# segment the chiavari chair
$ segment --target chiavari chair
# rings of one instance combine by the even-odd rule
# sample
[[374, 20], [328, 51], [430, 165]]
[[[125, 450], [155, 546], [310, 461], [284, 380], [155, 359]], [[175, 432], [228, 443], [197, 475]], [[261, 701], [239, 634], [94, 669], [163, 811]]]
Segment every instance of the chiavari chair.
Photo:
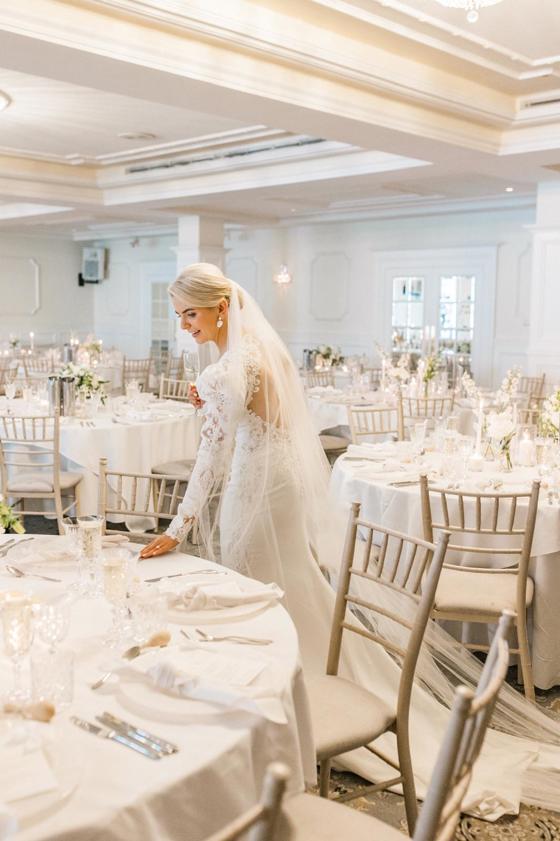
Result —
[[124, 356], [123, 361], [123, 389], [126, 393], [126, 385], [132, 381], [138, 382], [141, 389], [145, 392], [149, 390], [150, 376], [153, 370], [153, 358], [135, 359], [130, 359]]
[[[60, 534], [64, 533], [62, 519], [73, 507], [79, 514], [79, 485], [82, 479], [82, 473], [60, 470], [59, 427], [59, 415], [56, 411], [53, 416], [0, 416], [0, 468], [2, 492], [5, 497], [14, 500], [14, 505], [23, 519], [29, 515], [44, 515], [44, 511], [27, 507], [27, 500], [52, 500]], [[65, 503], [69, 496], [71, 501]]]
[[[413, 830], [417, 812], [416, 796], [409, 742], [409, 715], [414, 674], [424, 633], [432, 610], [435, 593], [445, 554], [448, 535], [441, 533], [437, 545], [368, 522], [360, 517], [360, 506], [356, 502], [351, 509], [340, 572], [336, 604], [332, 623], [326, 675], [309, 675], [307, 682], [313, 729], [320, 771], [320, 795], [328, 798], [331, 761], [337, 756], [359, 747], [366, 747], [396, 771], [395, 776], [366, 790], [379, 790], [402, 784], [409, 829]], [[390, 656], [401, 662], [401, 673], [398, 692], [394, 705], [387, 704], [372, 692], [338, 675], [343, 645], [348, 635], [356, 635], [383, 647]], [[396, 763], [371, 743], [389, 731], [396, 735], [398, 762]], [[379, 599], [382, 593], [407, 605], [408, 616], [381, 606]]]
[[540, 376], [523, 376], [519, 378], [518, 387], [518, 392], [521, 394], [528, 395], [529, 401], [533, 398], [540, 398], [544, 396], [545, 381], [546, 375], [544, 373]]
[[[424, 536], [426, 540], [433, 540], [436, 533], [442, 530], [451, 534], [452, 543], [448, 544], [448, 557], [467, 556], [469, 562], [500, 557], [507, 566], [499, 568], [484, 566], [463, 566], [458, 562], [446, 561], [436, 593], [433, 616], [438, 619], [491, 625], [496, 623], [502, 611], [509, 610], [515, 613], [514, 625], [516, 629], [518, 646], [510, 651], [519, 655], [521, 673], [526, 697], [534, 702], [535, 696], [527, 628], [527, 614], [533, 601], [534, 583], [528, 574], [530, 557], [538, 506], [540, 482], [533, 481], [531, 491], [514, 493], [484, 492], [453, 490], [441, 487], [429, 487], [426, 475], [421, 475], [420, 487]], [[481, 643], [466, 643], [470, 650], [488, 651], [488, 645]]]
[[189, 387], [190, 383], [186, 380], [182, 380], [167, 378], [162, 374], [160, 378], [159, 395], [159, 399], [169, 399], [184, 402], [189, 402]]
[[399, 401], [395, 407], [382, 407], [348, 406], [348, 420], [353, 444], [358, 444], [365, 440], [370, 441], [375, 440], [381, 435], [385, 441], [389, 435], [395, 436], [397, 440], [404, 440], [404, 427], [401, 402]]
[[306, 372], [306, 385], [308, 388], [334, 386], [335, 382], [334, 378], [334, 374], [332, 370], [326, 371], [310, 371]]

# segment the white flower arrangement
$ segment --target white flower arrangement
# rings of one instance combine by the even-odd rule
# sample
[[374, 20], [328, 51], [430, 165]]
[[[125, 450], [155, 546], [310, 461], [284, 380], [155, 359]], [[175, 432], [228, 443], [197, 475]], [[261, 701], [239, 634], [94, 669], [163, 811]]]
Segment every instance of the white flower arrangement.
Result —
[[508, 406], [506, 409], [500, 412], [492, 412], [487, 415], [486, 422], [486, 428], [488, 437], [494, 441], [498, 446], [506, 461], [507, 467], [511, 470], [511, 457], [510, 448], [511, 442], [517, 431], [512, 407]]
[[555, 437], [560, 437], [560, 388], [548, 397], [543, 403], [541, 415], [541, 421], [542, 433]]
[[396, 365], [393, 364], [392, 357], [386, 350], [376, 343], [375, 347], [381, 358], [386, 380], [389, 386], [399, 386], [408, 382], [411, 376], [410, 369], [410, 354], [406, 353], [401, 354]]
[[107, 396], [104, 386], [107, 381], [101, 379], [90, 369], [83, 365], [77, 365], [74, 363], [69, 363], [60, 370], [60, 376], [74, 379], [77, 393], [83, 397], [88, 398], [95, 394], [99, 395], [102, 403], [105, 403]]
[[332, 366], [336, 366], [341, 365], [344, 361], [344, 357], [340, 348], [340, 347], [333, 348], [333, 347], [326, 345], [319, 345], [314, 351], [325, 360], [330, 360]]
[[480, 397], [480, 391], [472, 378], [469, 373], [465, 371], [462, 375], [461, 380], [461, 385], [463, 392], [467, 398], [474, 400], [479, 401]]
[[496, 403], [500, 406], [507, 406], [511, 404], [513, 398], [517, 392], [520, 378], [521, 376], [521, 368], [515, 367], [508, 370], [496, 395]]

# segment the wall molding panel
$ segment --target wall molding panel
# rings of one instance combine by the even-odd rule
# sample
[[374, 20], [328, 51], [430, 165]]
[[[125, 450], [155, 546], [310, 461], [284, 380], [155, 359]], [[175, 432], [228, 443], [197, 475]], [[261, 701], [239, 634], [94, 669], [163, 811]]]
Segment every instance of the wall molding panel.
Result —
[[35, 315], [41, 307], [40, 292], [40, 264], [34, 257], [12, 257], [8, 256], [2, 258], [0, 272], [0, 296], [2, 300], [2, 316], [26, 316]]
[[309, 310], [311, 315], [318, 321], [342, 322], [349, 313], [349, 288], [351, 259], [343, 252], [319, 252], [310, 262], [310, 299]]

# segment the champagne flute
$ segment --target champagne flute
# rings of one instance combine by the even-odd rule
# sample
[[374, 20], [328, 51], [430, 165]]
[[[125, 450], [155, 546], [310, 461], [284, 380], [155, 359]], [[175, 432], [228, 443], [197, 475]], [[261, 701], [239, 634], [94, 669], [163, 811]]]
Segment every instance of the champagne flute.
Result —
[[131, 561], [129, 553], [126, 549], [113, 549], [105, 552], [102, 563], [103, 577], [103, 594], [112, 607], [112, 624], [107, 641], [110, 647], [117, 647], [122, 641], [126, 631], [125, 620], [127, 613], [126, 602], [129, 582]]
[[33, 637], [32, 612], [32, 606], [28, 597], [21, 593], [8, 593], [4, 597], [1, 609], [4, 649], [7, 656], [12, 660], [13, 670], [13, 683], [12, 688], [8, 695], [8, 701], [16, 704], [20, 704], [26, 701], [29, 693], [23, 688], [22, 673], [24, 656], [29, 652]]

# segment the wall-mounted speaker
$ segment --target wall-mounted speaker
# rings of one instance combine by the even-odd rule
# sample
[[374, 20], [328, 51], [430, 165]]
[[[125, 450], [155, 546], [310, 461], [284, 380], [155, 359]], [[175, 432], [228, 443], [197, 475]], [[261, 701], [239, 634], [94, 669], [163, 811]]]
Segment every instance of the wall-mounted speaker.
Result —
[[84, 282], [97, 282], [106, 278], [107, 249], [101, 248], [86, 247], [82, 249], [82, 267], [81, 276]]

